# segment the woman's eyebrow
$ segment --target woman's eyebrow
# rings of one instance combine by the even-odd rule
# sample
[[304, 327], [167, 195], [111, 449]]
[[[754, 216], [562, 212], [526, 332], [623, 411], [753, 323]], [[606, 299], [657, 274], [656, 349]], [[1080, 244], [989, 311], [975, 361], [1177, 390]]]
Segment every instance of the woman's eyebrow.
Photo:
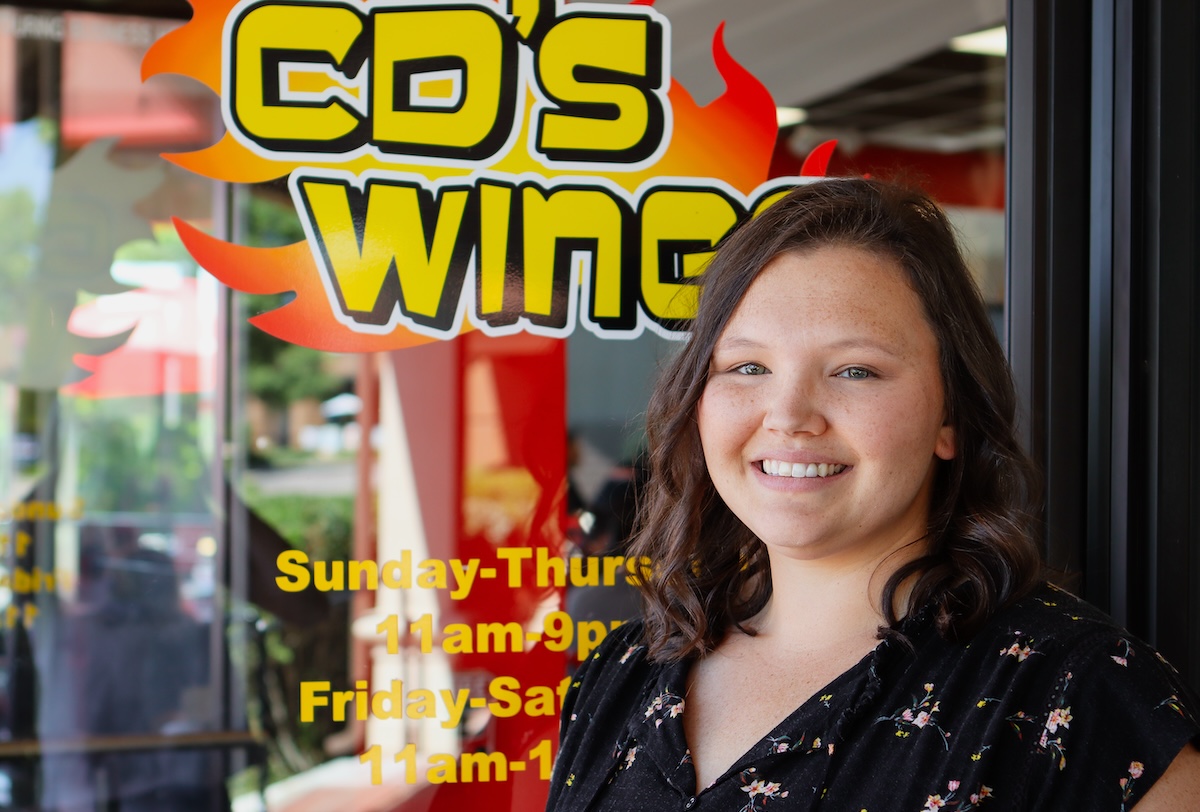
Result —
[[[893, 342], [889, 342], [866, 336], [849, 336], [841, 339], [820, 345], [823, 349], [840, 350], [871, 350], [895, 357], [900, 357], [904, 355], [903, 347], [898, 346]], [[726, 351], [756, 350], [766, 347], [764, 343], [748, 336], [740, 335], [732, 335], [718, 340], [713, 347], [713, 352]]]
[[733, 336], [723, 337], [718, 340], [713, 347], [713, 351], [753, 349], [761, 349], [765, 344], [749, 337], [738, 335], [731, 335]]
[[852, 350], [857, 349], [871, 350], [896, 357], [904, 356], [903, 347], [893, 342], [887, 342], [864, 336], [852, 336], [822, 345], [824, 348], [837, 350], [848, 349]]

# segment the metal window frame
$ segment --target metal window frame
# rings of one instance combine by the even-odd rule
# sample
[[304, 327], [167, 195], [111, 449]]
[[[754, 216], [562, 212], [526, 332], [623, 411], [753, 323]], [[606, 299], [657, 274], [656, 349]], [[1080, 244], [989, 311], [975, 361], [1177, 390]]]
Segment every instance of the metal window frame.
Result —
[[1200, 35], [1200, 9], [1168, 0], [1009, 0], [1008, 333], [1010, 356], [1022, 404], [1024, 440], [1045, 471], [1045, 543], [1050, 564], [1080, 576], [1083, 595], [1155, 645], [1194, 682], [1200, 682], [1200, 505], [1195, 497], [1200, 477], [1200, 332], [1192, 323], [1200, 308], [1197, 170], [1200, 166], [1200, 62], [1193, 48]]
[[1044, 547], [1049, 565], [1058, 571], [1080, 572], [1084, 553], [1073, 541], [1083, 536], [1086, 522], [1086, 490], [1076, 463], [1086, 452], [1086, 424], [1079, 417], [1087, 413], [1086, 370], [1080, 359], [1087, 353], [1087, 192], [1089, 184], [1087, 152], [1078, 147], [1087, 140], [1089, 109], [1088, 76], [1089, 42], [1079, 36], [1088, 20], [1085, 2], [1009, 1], [1007, 156], [1006, 332], [1010, 359], [1020, 398], [1023, 440], [1044, 473]]

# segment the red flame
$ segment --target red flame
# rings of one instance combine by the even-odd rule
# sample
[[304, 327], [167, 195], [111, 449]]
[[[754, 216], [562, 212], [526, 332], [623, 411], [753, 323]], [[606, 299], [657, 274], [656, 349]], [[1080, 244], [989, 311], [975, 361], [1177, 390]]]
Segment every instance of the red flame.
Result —
[[800, 176], [811, 177], [822, 177], [826, 175], [828, 166], [837, 145], [837, 140], [828, 140], [815, 147], [805, 159], [800, 171]]

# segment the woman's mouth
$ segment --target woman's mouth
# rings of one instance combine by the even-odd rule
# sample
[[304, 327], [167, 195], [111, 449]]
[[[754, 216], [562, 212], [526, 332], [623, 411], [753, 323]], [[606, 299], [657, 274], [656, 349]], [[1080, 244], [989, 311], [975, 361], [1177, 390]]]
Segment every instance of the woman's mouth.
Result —
[[758, 463], [763, 473], [770, 476], [797, 478], [807, 478], [826, 477], [838, 474], [845, 470], [847, 466], [843, 464], [813, 463], [793, 463], [779, 460], [765, 459]]

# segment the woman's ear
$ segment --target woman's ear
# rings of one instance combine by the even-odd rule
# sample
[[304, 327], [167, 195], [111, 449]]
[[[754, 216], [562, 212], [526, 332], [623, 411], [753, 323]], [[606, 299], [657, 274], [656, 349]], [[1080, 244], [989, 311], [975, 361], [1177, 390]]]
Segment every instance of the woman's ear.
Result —
[[946, 424], [939, 429], [934, 451], [935, 455], [940, 459], [947, 461], [953, 459], [956, 455], [956, 434], [953, 426]]

